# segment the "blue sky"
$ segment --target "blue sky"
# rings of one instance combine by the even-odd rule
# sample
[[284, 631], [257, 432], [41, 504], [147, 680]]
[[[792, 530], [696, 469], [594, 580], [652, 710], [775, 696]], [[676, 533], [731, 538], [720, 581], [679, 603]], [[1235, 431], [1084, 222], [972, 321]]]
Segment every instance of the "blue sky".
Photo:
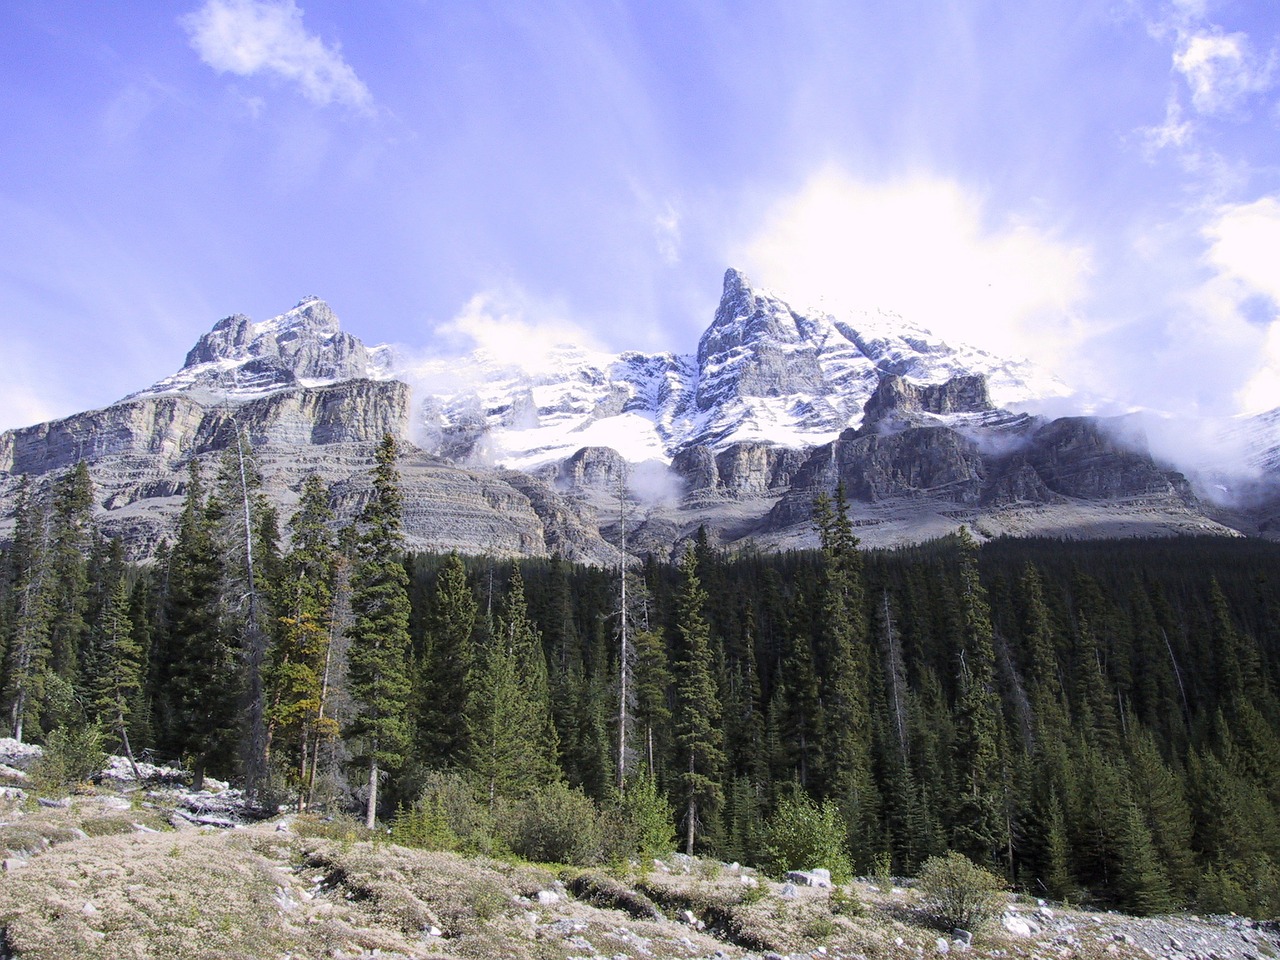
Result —
[[1245, 412], [1280, 406], [1280, 9], [1270, 0], [1243, 2], [815, 2], [579, 2], [198, 0], [127, 3], [25, 0], [0, 9], [0, 429], [104, 405], [173, 371], [201, 332], [232, 311], [264, 319], [318, 293], [361, 339], [442, 350], [554, 328], [606, 348], [689, 351], [711, 318], [728, 264], [800, 303], [894, 309], [952, 339], [1033, 357], [1090, 393], [1177, 414]]

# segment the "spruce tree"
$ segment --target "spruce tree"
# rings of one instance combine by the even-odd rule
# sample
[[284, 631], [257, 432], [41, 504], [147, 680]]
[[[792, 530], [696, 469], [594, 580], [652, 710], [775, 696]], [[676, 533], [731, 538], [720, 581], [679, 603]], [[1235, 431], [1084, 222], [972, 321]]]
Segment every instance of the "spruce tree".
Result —
[[13, 621], [6, 653], [4, 702], [10, 725], [10, 736], [22, 743], [30, 721], [38, 726], [41, 702], [50, 656], [50, 629], [54, 614], [53, 601], [53, 578], [51, 573], [49, 514], [42, 499], [34, 495], [25, 476], [19, 487], [12, 557], [13, 580], [11, 605]]
[[834, 798], [849, 829], [856, 859], [868, 863], [875, 844], [878, 800], [871, 768], [871, 745], [870, 678], [862, 564], [845, 503], [843, 483], [838, 485], [834, 504], [821, 495], [813, 508], [822, 546], [823, 570], [821, 613], [821, 636], [824, 650], [823, 719], [824, 777], [829, 795]]
[[348, 733], [361, 741], [359, 761], [369, 770], [365, 825], [371, 830], [376, 820], [380, 774], [398, 769], [404, 761], [409, 739], [408, 704], [411, 690], [408, 661], [410, 609], [407, 574], [401, 559], [402, 544], [401, 525], [402, 498], [396, 461], [398, 450], [394, 437], [386, 435], [376, 449], [372, 496], [362, 513], [357, 558], [352, 577], [351, 605], [354, 621], [349, 629], [349, 682], [356, 709]]
[[960, 602], [964, 640], [959, 657], [958, 697], [956, 723], [956, 758], [960, 777], [953, 832], [955, 848], [983, 866], [996, 867], [1002, 862], [1009, 835], [1003, 811], [1000, 742], [1002, 726], [999, 700], [994, 687], [994, 648], [989, 609], [978, 573], [975, 542], [962, 528], [960, 540]]
[[159, 655], [157, 687], [160, 695], [157, 711], [159, 746], [170, 757], [192, 759], [193, 789], [202, 789], [205, 772], [210, 765], [226, 766], [231, 762], [238, 729], [241, 663], [235, 637], [223, 629], [221, 599], [223, 572], [214, 536], [214, 525], [207, 509], [204, 484], [199, 461], [192, 460], [174, 548], [169, 552], [164, 616], [166, 636]]
[[479, 678], [469, 703], [471, 714], [469, 729], [471, 765], [492, 803], [498, 796], [521, 797], [560, 778], [558, 762], [559, 740], [551, 715], [545, 655], [540, 634], [529, 618], [520, 569], [516, 566], [492, 636], [484, 649]]
[[117, 566], [113, 572], [114, 585], [100, 626], [98, 652], [101, 660], [95, 665], [98, 669], [98, 681], [94, 706], [100, 720], [119, 738], [124, 754], [131, 766], [136, 780], [141, 781], [129, 735], [130, 721], [142, 687], [143, 659], [141, 646], [135, 638], [131, 615], [132, 595], [127, 578], [122, 568]]
[[438, 572], [434, 594], [430, 600], [425, 621], [424, 653], [419, 667], [416, 746], [422, 761], [429, 767], [454, 767], [463, 763], [469, 751], [467, 718], [470, 712], [468, 703], [473, 683], [475, 633], [479, 612], [478, 603], [468, 582], [466, 568], [456, 551], [447, 557]]
[[675, 599], [675, 629], [679, 654], [676, 687], [675, 739], [678, 752], [678, 770], [679, 794], [684, 811], [685, 854], [693, 855], [697, 836], [708, 831], [723, 798], [720, 776], [724, 762], [723, 736], [720, 724], [721, 707], [712, 672], [711, 634], [703, 613], [707, 598], [698, 577], [696, 552], [690, 548], [682, 561], [680, 586]]
[[93, 536], [93, 489], [86, 465], [82, 460], [56, 483], [54, 488], [51, 521], [50, 565], [52, 580], [49, 669], [72, 686], [77, 682], [80, 653], [88, 627], [86, 619], [90, 588], [87, 560]]
[[290, 780], [297, 789], [299, 810], [307, 807], [314, 778], [312, 769], [319, 742], [337, 735], [337, 725], [325, 712], [325, 665], [328, 660], [334, 613], [333, 582], [337, 557], [329, 527], [333, 518], [327, 488], [313, 473], [305, 480], [298, 508], [289, 524], [292, 534], [292, 548], [285, 560], [275, 604], [279, 612], [275, 643], [271, 646], [266, 680], [268, 741], [273, 757], [282, 753], [290, 762]]

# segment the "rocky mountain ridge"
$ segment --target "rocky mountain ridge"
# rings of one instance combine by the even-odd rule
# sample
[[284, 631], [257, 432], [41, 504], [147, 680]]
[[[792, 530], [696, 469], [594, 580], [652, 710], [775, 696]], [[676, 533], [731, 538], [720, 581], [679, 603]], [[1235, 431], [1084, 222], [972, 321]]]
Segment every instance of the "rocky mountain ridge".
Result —
[[[668, 552], [703, 526], [722, 544], [749, 541], [766, 548], [811, 544], [810, 504], [817, 493], [844, 486], [861, 537], [870, 544], [894, 544], [940, 535], [966, 523], [982, 535], [1045, 533], [1068, 536], [1270, 532], [1269, 512], [1217, 510], [1197, 497], [1186, 477], [1152, 459], [1140, 431], [1124, 419], [1067, 418], [1049, 421], [1007, 409], [1020, 401], [1064, 395], [1069, 388], [1029, 365], [943, 342], [887, 313], [840, 318], [797, 310], [731, 268], [715, 315], [693, 354], [598, 354], [570, 345], [549, 350], [539, 364], [512, 368], [483, 355], [410, 364], [394, 347], [369, 347], [342, 329], [330, 306], [314, 297], [261, 324], [234, 314], [200, 337], [179, 372], [104, 409], [0, 434], [0, 537], [4, 537], [22, 476], [44, 484], [82, 459], [89, 465], [106, 531], [123, 536], [133, 557], [147, 557], [169, 530], [180, 504], [190, 459], [214, 460], [241, 429], [251, 442], [269, 491], [288, 515], [306, 473], [317, 472], [332, 485], [338, 514], [351, 518], [364, 500], [373, 446], [387, 432], [402, 440], [407, 535], [411, 547], [515, 555], [559, 553], [590, 562], [613, 563], [624, 522], [631, 552]], [[1258, 472], [1275, 471], [1278, 411], [1252, 425]]]

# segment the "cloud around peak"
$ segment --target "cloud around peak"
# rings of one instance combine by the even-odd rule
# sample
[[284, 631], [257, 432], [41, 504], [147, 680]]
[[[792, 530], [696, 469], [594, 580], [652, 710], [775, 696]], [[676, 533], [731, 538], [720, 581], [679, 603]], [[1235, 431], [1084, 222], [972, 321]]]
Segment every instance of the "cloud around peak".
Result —
[[202, 6], [179, 21], [189, 34], [191, 44], [206, 64], [219, 72], [246, 76], [267, 73], [296, 84], [306, 98], [321, 106], [337, 102], [366, 113], [372, 109], [373, 99], [369, 90], [350, 65], [346, 63], [337, 45], [329, 45], [304, 27], [302, 10], [292, 0], [209, 0]]

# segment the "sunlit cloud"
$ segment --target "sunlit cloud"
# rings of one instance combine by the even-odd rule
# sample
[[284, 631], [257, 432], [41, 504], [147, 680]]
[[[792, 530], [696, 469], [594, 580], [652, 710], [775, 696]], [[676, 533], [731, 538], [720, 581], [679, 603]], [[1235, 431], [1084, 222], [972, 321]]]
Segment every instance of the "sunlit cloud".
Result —
[[1223, 207], [1203, 232], [1209, 244], [1205, 260], [1217, 273], [1199, 292], [1218, 325], [1215, 336], [1227, 335], [1242, 342], [1241, 374], [1246, 378], [1236, 397], [1242, 412], [1256, 412], [1280, 406], [1280, 271], [1276, 270], [1275, 251], [1280, 250], [1280, 197], [1266, 196], [1255, 201]]
[[1065, 342], [1075, 338], [1074, 306], [1084, 293], [1090, 270], [1089, 250], [1057, 239], [1052, 232], [1013, 217], [991, 223], [981, 199], [951, 180], [925, 176], [885, 183], [866, 183], [829, 169], [811, 178], [800, 191], [781, 200], [737, 255], [750, 274], [794, 302], [834, 311], [889, 308], [947, 339], [1043, 361], [1055, 358]]
[[1173, 57], [1174, 67], [1184, 78], [1191, 92], [1193, 106], [1201, 113], [1212, 114], [1233, 108], [1248, 95], [1267, 89], [1271, 84], [1271, 62], [1259, 63], [1250, 51], [1247, 35], [1243, 33], [1222, 34], [1214, 28], [1182, 36]]
[[557, 355], [567, 348], [601, 350], [595, 336], [567, 317], [561, 310], [518, 292], [485, 292], [472, 297], [457, 316], [436, 329], [457, 350], [473, 350], [500, 364], [518, 367], [530, 373], [554, 367]]
[[307, 98], [321, 106], [336, 102], [367, 111], [372, 107], [372, 95], [350, 65], [345, 62], [338, 47], [327, 45], [304, 27], [302, 10], [291, 0], [209, 0], [200, 9], [184, 17], [181, 22], [190, 35], [191, 44], [204, 62], [217, 71], [248, 77], [265, 71], [297, 84]]

